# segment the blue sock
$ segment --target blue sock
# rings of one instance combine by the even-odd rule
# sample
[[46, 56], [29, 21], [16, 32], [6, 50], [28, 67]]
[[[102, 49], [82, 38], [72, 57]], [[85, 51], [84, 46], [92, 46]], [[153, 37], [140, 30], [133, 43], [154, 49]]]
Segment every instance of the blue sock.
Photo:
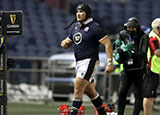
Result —
[[80, 107], [81, 107], [83, 101], [81, 100], [83, 99], [78, 98], [74, 98], [72, 103], [71, 112], [70, 110], [70, 115], [77, 115], [78, 112]]
[[102, 100], [100, 96], [99, 95], [98, 93], [97, 96], [95, 98], [91, 99], [92, 104], [96, 107], [97, 110], [100, 115], [106, 115], [106, 112], [104, 107], [103, 106]]

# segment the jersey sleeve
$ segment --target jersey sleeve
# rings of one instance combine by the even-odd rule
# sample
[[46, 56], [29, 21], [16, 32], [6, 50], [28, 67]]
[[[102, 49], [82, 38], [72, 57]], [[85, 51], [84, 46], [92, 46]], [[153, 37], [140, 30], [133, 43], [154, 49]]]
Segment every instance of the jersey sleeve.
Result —
[[103, 28], [99, 26], [98, 25], [96, 30], [95, 34], [96, 32], [96, 37], [99, 42], [103, 40], [106, 35], [107, 37], [107, 34]]
[[73, 34], [73, 29], [72, 29], [67, 37], [68, 38], [72, 41], [73, 41], [73, 36], [72, 32]]

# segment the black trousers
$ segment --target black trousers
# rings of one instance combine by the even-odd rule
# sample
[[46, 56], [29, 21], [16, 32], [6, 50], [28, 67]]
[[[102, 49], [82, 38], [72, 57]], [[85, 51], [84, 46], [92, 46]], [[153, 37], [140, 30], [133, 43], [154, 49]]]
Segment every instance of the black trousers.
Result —
[[120, 77], [119, 95], [118, 104], [118, 115], [124, 115], [125, 108], [126, 104], [126, 100], [128, 92], [132, 85], [133, 85], [134, 91], [135, 101], [134, 106], [133, 115], [139, 115], [140, 112], [143, 106], [142, 104], [143, 104], [142, 90], [143, 88], [143, 71], [136, 71], [126, 72], [125, 70], [121, 72]]

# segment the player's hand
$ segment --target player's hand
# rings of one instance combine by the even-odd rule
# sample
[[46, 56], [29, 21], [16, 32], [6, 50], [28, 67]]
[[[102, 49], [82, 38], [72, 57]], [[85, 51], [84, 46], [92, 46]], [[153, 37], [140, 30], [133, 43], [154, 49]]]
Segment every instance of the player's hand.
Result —
[[112, 64], [111, 65], [107, 65], [105, 71], [105, 73], [110, 74], [112, 71], [113, 73], [114, 68]]
[[72, 42], [66, 39], [61, 42], [61, 47], [65, 48], [66, 49], [70, 47], [71, 47], [72, 43]]

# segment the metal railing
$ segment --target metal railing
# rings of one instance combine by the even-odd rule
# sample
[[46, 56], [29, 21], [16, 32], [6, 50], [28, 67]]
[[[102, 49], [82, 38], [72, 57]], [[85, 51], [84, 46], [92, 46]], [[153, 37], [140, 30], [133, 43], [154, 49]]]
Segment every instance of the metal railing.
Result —
[[[40, 58], [34, 57], [10, 57], [8, 58], [13, 58], [15, 60], [14, 65], [14, 67], [11, 67], [8, 71], [8, 75], [7, 73], [8, 78], [8, 82], [14, 83], [13, 81], [17, 81], [16, 83], [19, 84], [17, 83], [25, 82], [30, 84], [45, 85], [45, 77], [48, 77], [50, 72], [60, 72], [65, 74], [66, 73], [75, 73], [75, 71], [73, 70], [68, 70], [56, 69], [52, 70], [49, 68], [47, 68], [47, 64], [48, 58], [44, 58], [38, 57]], [[107, 97], [112, 94], [110, 93], [106, 93], [112, 87], [108, 87], [107, 81], [107, 79], [111, 77], [109, 77], [103, 72], [97, 72], [97, 76], [102, 77], [97, 85], [101, 84], [100, 85], [102, 86], [97, 86], [103, 96], [107, 96], [105, 95], [108, 94]], [[17, 61], [23, 61], [21, 62], [30, 61], [31, 68], [25, 68]], [[26, 79], [30, 79], [29, 82], [27, 82], [28, 80]], [[110, 83], [109, 84], [110, 86]]]
[[[75, 73], [75, 71], [73, 70], [68, 70], [56, 69], [52, 70], [49, 68], [47, 68], [47, 63], [48, 59], [47, 57], [43, 58], [39, 57], [40, 58], [34, 57], [9, 57], [12, 58], [15, 60], [14, 67], [11, 67], [8, 71], [8, 75], [7, 73], [8, 79], [8, 81], [12, 83], [12, 80], [18, 81], [15, 83], [18, 83], [25, 82], [29, 84], [46, 85], [46, 83], [45, 78], [49, 76], [50, 77], [54, 77], [49, 74], [54, 72], [69, 73]], [[119, 74], [117, 74], [113, 73], [108, 76], [103, 72], [97, 72], [96, 76], [99, 76], [95, 79], [97, 79], [97, 81], [96, 85], [97, 89], [101, 94], [107, 101], [112, 101], [113, 99], [113, 93], [118, 92], [119, 82]], [[23, 61], [30, 61], [31, 67], [32, 68], [27, 68], [19, 67], [22, 65], [18, 65], [21, 63], [17, 63], [15, 62], [20, 60]], [[160, 86], [158, 89], [158, 92], [160, 92]], [[28, 77], [30, 79], [27, 81]], [[23, 80], [18, 80], [18, 79], [22, 79]]]

